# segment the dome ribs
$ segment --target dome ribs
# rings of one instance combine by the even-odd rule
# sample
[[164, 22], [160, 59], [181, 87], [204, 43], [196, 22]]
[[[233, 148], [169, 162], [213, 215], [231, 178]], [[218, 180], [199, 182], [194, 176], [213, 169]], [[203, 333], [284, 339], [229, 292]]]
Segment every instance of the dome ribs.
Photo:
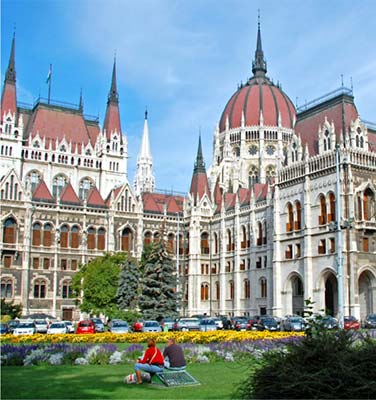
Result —
[[293, 119], [291, 113], [291, 109], [292, 103], [288, 96], [282, 91], [281, 92], [283, 97], [286, 103], [289, 115], [291, 128], [293, 128]]
[[272, 90], [272, 86], [269, 86], [269, 89], [272, 95], [275, 107], [276, 114], [276, 118], [275, 121], [276, 121], [275, 123], [277, 127], [278, 125], [279, 113], [279, 109], [278, 104], [274, 91]]
[[[239, 96], [242, 91], [241, 89], [234, 94], [236, 95], [232, 104], [229, 116], [229, 127], [232, 128], [234, 127], [233, 120], [233, 115], [235, 106], [237, 102]], [[239, 125], [240, 127], [240, 122]]]
[[247, 109], [249, 97], [250, 93], [252, 89], [255, 85], [253, 82], [252, 85], [251, 83], [247, 89], [247, 92], [245, 98], [243, 109], [244, 114], [245, 118], [245, 125], [251, 125], [251, 123], [247, 124]]
[[258, 121], [258, 125], [261, 125], [260, 116], [261, 111], [264, 115], [263, 110], [263, 98], [262, 83], [260, 82], [258, 82], [259, 90], [259, 106]]

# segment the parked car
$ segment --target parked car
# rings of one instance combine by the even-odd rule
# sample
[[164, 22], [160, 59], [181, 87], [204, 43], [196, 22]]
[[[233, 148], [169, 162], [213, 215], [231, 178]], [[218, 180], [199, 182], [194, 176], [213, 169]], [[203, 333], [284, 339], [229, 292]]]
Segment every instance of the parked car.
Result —
[[222, 318], [218, 317], [215, 317], [211, 318], [215, 323], [217, 327], [218, 330], [220, 330], [224, 329], [224, 326]]
[[48, 324], [46, 320], [44, 319], [37, 319], [33, 322], [35, 322], [36, 329], [36, 333], [47, 333], [48, 328]]
[[163, 330], [158, 322], [159, 321], [150, 320], [144, 321], [142, 331], [143, 332], [160, 332]]
[[47, 334], [66, 334], [67, 332], [67, 327], [65, 323], [63, 322], [54, 322], [52, 323], [51, 323], [47, 330]]
[[248, 322], [250, 323], [251, 327], [251, 329], [256, 330], [257, 328], [258, 323], [260, 319], [260, 315], [253, 315], [255, 316], [248, 317]]
[[217, 324], [215, 320], [211, 318], [205, 318], [207, 319], [202, 319], [200, 322], [200, 331], [206, 332], [207, 331], [214, 331], [218, 329], [218, 328]]
[[307, 326], [307, 322], [302, 317], [298, 316], [287, 316], [286, 318], [281, 321], [280, 328], [283, 331], [303, 331], [305, 330]]
[[127, 322], [122, 320], [118, 320], [118, 319], [112, 321], [110, 326], [109, 329], [110, 332], [115, 333], [121, 334], [122, 333], [128, 333], [129, 331], [129, 326]]
[[356, 329], [354, 330], [360, 329], [360, 322], [353, 316], [345, 316], [344, 319], [344, 328], [345, 330]]
[[13, 334], [16, 335], [31, 335], [36, 333], [36, 327], [34, 321], [30, 322], [20, 322], [18, 326], [14, 329]]
[[223, 329], [227, 330], [232, 328], [231, 322], [229, 318], [227, 316], [221, 315], [218, 317], [222, 320], [223, 328]]
[[94, 334], [95, 332], [95, 325], [93, 321], [89, 320], [83, 320], [79, 322], [76, 329], [76, 334]]
[[371, 328], [375, 329], [376, 327], [376, 314], [368, 314], [365, 319], [364, 322], [364, 328]]
[[195, 318], [191, 317], [193, 318], [181, 318], [176, 321], [174, 325], [174, 330], [177, 331], [199, 331], [200, 329], [200, 320], [199, 318]]
[[240, 331], [250, 330], [251, 329], [251, 325], [248, 320], [247, 318], [239, 318], [233, 320], [233, 329]]
[[257, 329], [261, 331], [267, 330], [270, 331], [278, 331], [279, 329], [277, 320], [275, 318], [268, 316], [261, 316], [257, 326]]
[[10, 320], [8, 323], [8, 325], [10, 333], [13, 333], [14, 329], [20, 324], [20, 321], [18, 320]]
[[143, 326], [144, 320], [140, 319], [136, 321], [135, 321], [133, 325], [133, 331], [136, 332], [142, 332], [142, 328]]
[[7, 323], [0, 323], [0, 334], [6, 334], [10, 333], [9, 327]]
[[95, 328], [95, 332], [97, 333], [101, 333], [105, 330], [103, 321], [99, 318], [92, 318], [90, 319], [94, 324]]
[[67, 331], [67, 333], [74, 333], [75, 330], [72, 322], [70, 321], [61, 321], [66, 325]]
[[164, 318], [161, 323], [162, 329], [165, 331], [169, 331], [173, 330], [174, 325], [175, 321], [173, 318]]
[[338, 324], [338, 320], [335, 318], [329, 315], [325, 315], [321, 317], [320, 317], [316, 320], [323, 328], [328, 329], [338, 329], [339, 325]]

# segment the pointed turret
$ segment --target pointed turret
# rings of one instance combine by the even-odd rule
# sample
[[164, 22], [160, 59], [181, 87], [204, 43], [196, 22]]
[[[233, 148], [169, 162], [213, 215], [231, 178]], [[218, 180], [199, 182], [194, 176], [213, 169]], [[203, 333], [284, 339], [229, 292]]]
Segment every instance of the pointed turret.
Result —
[[199, 137], [199, 141], [196, 159], [194, 166], [194, 169], [191, 183], [190, 192], [194, 200], [195, 206], [197, 199], [201, 199], [205, 193], [208, 194], [210, 193], [209, 190], [208, 180], [206, 172], [205, 164], [203, 159], [201, 141], [201, 134]]
[[258, 15], [258, 25], [257, 44], [255, 54], [255, 58], [252, 64], [252, 71], [255, 77], [264, 77], [266, 74], [267, 70], [267, 66], [266, 62], [264, 58], [264, 54], [262, 48], [261, 34], [260, 25], [260, 15]]
[[10, 111], [13, 115], [16, 111], [16, 82], [15, 59], [15, 33], [13, 36], [10, 56], [7, 70], [5, 74], [5, 78], [1, 101], [1, 112], [0, 119], [2, 120], [4, 114]]
[[113, 68], [111, 85], [108, 97], [106, 113], [104, 122], [103, 129], [106, 130], [106, 135], [107, 139], [111, 139], [111, 135], [116, 131], [118, 135], [121, 135], [120, 115], [119, 110], [119, 105], [117, 89], [116, 78], [116, 57], [114, 60]]
[[79, 110], [82, 114], [83, 110], [83, 100], [82, 91], [82, 87], [80, 91], [79, 107]]
[[137, 169], [136, 174], [134, 180], [134, 187], [136, 196], [137, 196], [144, 192], [154, 192], [155, 179], [153, 175], [153, 166], [149, 140], [148, 118], [148, 113], [149, 112], [145, 111], [145, 117], [144, 124], [143, 133], [140, 152], [138, 156], [137, 165]]

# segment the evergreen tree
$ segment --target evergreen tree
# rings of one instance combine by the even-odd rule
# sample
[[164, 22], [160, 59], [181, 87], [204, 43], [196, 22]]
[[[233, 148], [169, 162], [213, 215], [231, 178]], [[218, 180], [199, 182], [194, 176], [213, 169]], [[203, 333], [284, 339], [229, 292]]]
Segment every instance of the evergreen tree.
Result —
[[163, 242], [153, 243], [149, 250], [150, 252], [145, 260], [144, 273], [141, 285], [141, 295], [139, 301], [139, 306], [145, 318], [161, 320], [164, 317], [177, 315], [177, 307], [176, 278], [174, 265]]
[[129, 256], [121, 266], [121, 270], [119, 278], [119, 284], [117, 290], [116, 296], [117, 302], [118, 307], [122, 310], [135, 310], [137, 306], [137, 300], [139, 292], [139, 280], [140, 274], [138, 266], [136, 260], [130, 257]]

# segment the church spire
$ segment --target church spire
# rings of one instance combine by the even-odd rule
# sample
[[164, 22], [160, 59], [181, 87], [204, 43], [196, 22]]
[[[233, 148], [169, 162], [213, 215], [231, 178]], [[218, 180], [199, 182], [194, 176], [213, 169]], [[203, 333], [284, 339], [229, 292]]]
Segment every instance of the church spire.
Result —
[[196, 205], [197, 201], [203, 197], [205, 193], [209, 196], [209, 189], [208, 180], [206, 172], [205, 165], [202, 153], [201, 134], [199, 136], [199, 141], [196, 159], [194, 166], [193, 176], [191, 182], [190, 192], [194, 200], [194, 204]]
[[197, 173], [206, 173], [205, 164], [203, 158], [202, 152], [201, 137], [201, 133], [199, 136], [199, 141], [196, 159], [194, 166], [194, 174]]
[[264, 77], [267, 71], [267, 66], [266, 62], [264, 58], [264, 54], [262, 48], [261, 34], [260, 23], [260, 11], [258, 11], [258, 25], [257, 44], [255, 54], [255, 58], [252, 64], [252, 71], [255, 77]]
[[12, 42], [10, 57], [5, 77], [5, 82], [14, 83], [16, 82], [16, 78], [15, 61], [15, 33], [14, 31]]
[[112, 75], [111, 85], [109, 94], [108, 98], [108, 102], [111, 102], [118, 103], [117, 82], [116, 84], [116, 56], [115, 54], [114, 61]]
[[15, 115], [17, 106], [16, 91], [16, 82], [15, 59], [15, 32], [13, 36], [10, 55], [8, 66], [5, 75], [4, 84], [1, 99], [1, 105], [0, 120], [1, 122], [5, 112], [10, 112]]

